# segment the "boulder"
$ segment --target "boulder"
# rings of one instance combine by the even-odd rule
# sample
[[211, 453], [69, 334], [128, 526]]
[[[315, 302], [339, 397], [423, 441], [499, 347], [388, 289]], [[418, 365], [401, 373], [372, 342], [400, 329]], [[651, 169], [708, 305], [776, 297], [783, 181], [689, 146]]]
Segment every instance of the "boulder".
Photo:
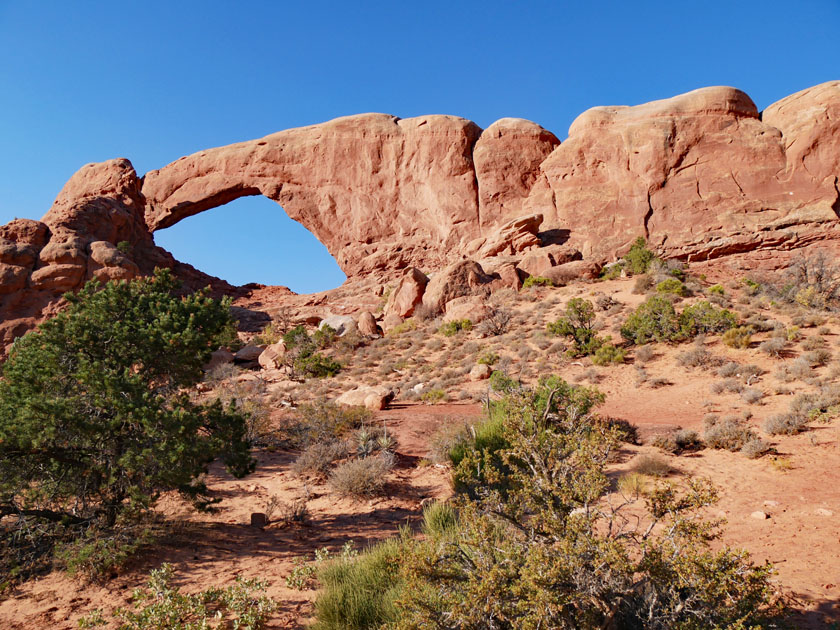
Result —
[[204, 372], [208, 372], [220, 365], [231, 363], [234, 361], [234, 355], [226, 349], [222, 348], [212, 352], [210, 359], [203, 367]]
[[574, 261], [553, 267], [544, 273], [543, 276], [551, 280], [555, 286], [561, 286], [579, 280], [593, 280], [599, 277], [601, 266], [595, 263], [588, 261]]
[[395, 394], [392, 390], [384, 386], [361, 386], [343, 393], [336, 400], [336, 404], [346, 406], [363, 406], [371, 410], [380, 410], [385, 409], [390, 402], [394, 398]]
[[366, 336], [373, 337], [381, 335], [381, 330], [377, 323], [373, 314], [368, 311], [363, 311], [358, 315], [357, 327], [360, 333]]
[[275, 370], [280, 368], [283, 364], [283, 360], [286, 353], [286, 345], [282, 340], [267, 346], [259, 355], [257, 360], [260, 366], [265, 370]]
[[319, 329], [323, 329], [326, 325], [335, 330], [339, 337], [344, 335], [351, 331], [356, 329], [356, 321], [351, 315], [329, 315], [320, 321], [319, 325]]
[[468, 319], [475, 325], [486, 318], [488, 313], [488, 308], [484, 299], [479, 297], [466, 296], [453, 299], [445, 304], [445, 313], [443, 317], [444, 322]]
[[423, 304], [431, 313], [436, 314], [442, 312], [446, 304], [456, 298], [473, 294], [483, 286], [492, 282], [494, 278], [485, 273], [480, 264], [471, 260], [464, 260], [449, 266], [433, 276], [429, 283], [423, 296]]
[[234, 359], [238, 362], [250, 362], [257, 361], [264, 350], [263, 347], [252, 345], [247, 345], [235, 352]]
[[494, 256], [515, 254], [535, 247], [539, 247], [541, 243], [538, 233], [539, 227], [543, 220], [543, 214], [532, 214], [512, 220], [503, 225], [488, 237], [483, 237], [470, 242], [466, 249], [466, 255], [471, 256], [477, 252], [476, 258], [482, 258]]
[[547, 272], [555, 265], [554, 259], [548, 251], [540, 249], [528, 253], [517, 265], [522, 271], [531, 276], [537, 276], [544, 277]]
[[488, 379], [492, 373], [492, 369], [489, 365], [481, 364], [476, 364], [470, 371], [469, 376], [470, 380], [474, 381], [478, 381]]
[[429, 281], [428, 277], [417, 268], [411, 267], [404, 274], [396, 288], [389, 297], [384, 309], [385, 316], [396, 315], [402, 318], [409, 317], [413, 314], [415, 308], [422, 300]]

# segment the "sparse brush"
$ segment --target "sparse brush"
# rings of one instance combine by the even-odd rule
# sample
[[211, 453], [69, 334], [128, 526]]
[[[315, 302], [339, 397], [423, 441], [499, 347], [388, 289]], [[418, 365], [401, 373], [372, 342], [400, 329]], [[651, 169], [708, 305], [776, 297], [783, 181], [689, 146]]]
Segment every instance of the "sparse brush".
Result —
[[801, 359], [808, 362], [813, 367], [826, 365], [825, 364], [830, 360], [832, 356], [831, 352], [826, 349], [819, 349], [813, 350], [807, 352], [802, 355]]
[[361, 498], [379, 495], [383, 492], [387, 475], [393, 466], [393, 457], [389, 458], [383, 455], [377, 455], [360, 459], [351, 460], [337, 466], [333, 471], [329, 479], [330, 486], [340, 495]]
[[741, 398], [749, 404], [755, 404], [759, 402], [763, 399], [765, 395], [763, 391], [753, 388], [746, 388], [740, 392]]
[[745, 443], [741, 449], [741, 452], [749, 458], [754, 459], [758, 458], [771, 451], [772, 445], [768, 442], [760, 438], [753, 438]]
[[753, 329], [749, 327], [741, 326], [729, 329], [722, 335], [722, 342], [729, 347], [740, 349], [744, 349], [749, 348], [752, 340], [752, 335]]
[[638, 472], [630, 472], [619, 477], [617, 486], [622, 495], [628, 498], [642, 496], [646, 495], [647, 485], [647, 481], [646, 476]]
[[650, 361], [653, 357], [655, 353], [655, 346], [651, 344], [641, 346], [637, 347], [634, 352], [634, 361], [641, 363], [646, 363]]
[[672, 472], [672, 468], [666, 459], [656, 454], [644, 454], [636, 457], [632, 467], [633, 471], [640, 474], [649, 476], [662, 477], [667, 475]]
[[759, 350], [775, 358], [781, 358], [787, 345], [786, 339], [781, 337], [773, 337], [759, 344]]
[[745, 443], [756, 437], [752, 430], [745, 426], [741, 420], [735, 416], [728, 416], [720, 419], [716, 416], [707, 416], [704, 420], [705, 427], [704, 436], [704, 441], [708, 447], [716, 449], [723, 449], [734, 451], [741, 449]]
[[342, 441], [329, 441], [327, 442], [316, 442], [309, 445], [295, 460], [292, 469], [295, 474], [301, 476], [308, 476], [316, 478], [321, 478], [327, 475], [333, 463], [347, 455], [347, 445]]
[[763, 430], [770, 435], [777, 435], [781, 434], [788, 435], [793, 435], [807, 430], [807, 418], [798, 414], [790, 413], [772, 415], [766, 419], [763, 424]]

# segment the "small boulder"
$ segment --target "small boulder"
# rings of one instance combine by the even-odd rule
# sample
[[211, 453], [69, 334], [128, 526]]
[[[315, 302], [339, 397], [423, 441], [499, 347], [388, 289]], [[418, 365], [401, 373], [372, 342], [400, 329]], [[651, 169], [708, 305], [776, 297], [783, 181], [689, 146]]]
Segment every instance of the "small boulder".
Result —
[[488, 379], [492, 373], [492, 369], [489, 365], [483, 364], [476, 364], [470, 371], [469, 376], [471, 381], [478, 381]]
[[480, 264], [471, 260], [464, 260], [444, 268], [431, 279], [423, 296], [423, 304], [432, 313], [436, 314], [442, 312], [446, 304], [456, 298], [473, 294], [484, 285], [491, 283], [495, 278], [485, 273]]
[[278, 369], [282, 366], [284, 357], [286, 352], [286, 348], [285, 343], [281, 340], [274, 344], [267, 346], [258, 357], [258, 362], [263, 369], [268, 370], [274, 370]]
[[356, 328], [356, 323], [353, 317], [349, 315], [329, 315], [319, 322], [319, 329], [323, 329], [326, 325], [335, 330], [339, 337], [344, 335]]
[[208, 372], [220, 365], [231, 363], [234, 361], [234, 354], [224, 348], [220, 348], [212, 353], [209, 361], [205, 364], [203, 368], [205, 372]]
[[390, 402], [394, 398], [395, 394], [391, 389], [384, 386], [361, 386], [340, 395], [336, 400], [336, 404], [346, 406], [363, 406], [371, 410], [380, 410], [385, 409]]
[[469, 319], [473, 324], [478, 323], [486, 318], [488, 313], [488, 308], [484, 300], [480, 297], [464, 296], [452, 300], [446, 303], [445, 308], [444, 322]]
[[518, 265], [519, 268], [529, 275], [534, 276], [544, 276], [549, 270], [555, 266], [555, 262], [550, 253], [542, 249], [530, 252], [522, 259]]
[[415, 308], [422, 300], [430, 279], [416, 267], [410, 267], [401, 279], [396, 289], [390, 296], [386, 304], [384, 311], [385, 316], [396, 315], [402, 318], [409, 317], [413, 314]]
[[235, 353], [234, 360], [238, 362], [249, 362], [258, 360], [263, 351], [263, 347], [252, 345], [246, 345]]
[[360, 334], [373, 337], [374, 336], [381, 336], [381, 330], [377, 323], [373, 314], [368, 311], [361, 312], [358, 317], [357, 327]]
[[750, 514], [751, 518], [753, 518], [759, 520], [765, 520], [770, 518], [770, 516], [766, 513], [762, 511], [755, 511]]
[[598, 264], [587, 261], [574, 261], [553, 267], [544, 273], [543, 276], [551, 280], [555, 286], [561, 286], [576, 280], [590, 280], [598, 278], [601, 268]]

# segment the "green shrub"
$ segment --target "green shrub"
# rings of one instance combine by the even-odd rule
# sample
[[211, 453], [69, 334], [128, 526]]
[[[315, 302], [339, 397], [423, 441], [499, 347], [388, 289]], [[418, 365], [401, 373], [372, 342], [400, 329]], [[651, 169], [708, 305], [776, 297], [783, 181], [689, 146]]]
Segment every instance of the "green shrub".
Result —
[[679, 315], [679, 323], [681, 335], [685, 337], [693, 337], [699, 334], [724, 333], [737, 325], [737, 320], [734, 314], [728, 310], [718, 308], [704, 300], [685, 308]]
[[332, 377], [339, 373], [342, 367], [340, 363], [319, 353], [312, 353], [299, 356], [294, 360], [294, 370], [305, 378], [309, 377], [320, 378]]
[[[159, 569], [153, 570], [145, 588], [136, 590], [132, 595], [133, 609], [116, 609], [112, 614], [112, 622], [119, 625], [120, 630], [148, 630], [152, 629], [179, 630], [192, 630], [202, 628], [239, 628], [251, 630], [263, 630], [277, 607], [277, 603], [264, 596], [256, 596], [257, 592], [266, 590], [267, 582], [237, 576], [234, 585], [224, 588], [212, 587], [197, 593], [185, 594], [173, 585], [174, 570], [171, 564], [163, 564]], [[80, 628], [91, 628], [107, 624], [101, 609], [84, 617], [79, 623]]]
[[403, 583], [400, 575], [403, 551], [403, 545], [400, 539], [393, 539], [377, 544], [356, 557], [341, 558], [323, 563], [317, 572], [322, 589], [315, 603], [316, 623], [310, 627], [314, 630], [375, 630], [398, 620], [398, 612], [394, 602], [403, 594]]
[[252, 339], [251, 343], [254, 345], [271, 345], [280, 341], [283, 337], [278, 327], [274, 322], [270, 322], [261, 332]]
[[227, 301], [214, 301], [203, 292], [181, 297], [174, 295], [179, 285], [168, 271], [157, 271], [154, 277], [99, 285], [91, 281], [76, 295], [66, 295], [68, 308], [13, 344], [0, 381], [0, 537], [11, 544], [2, 546], [0, 573], [21, 565], [21, 555], [48, 557], [56, 534], [71, 539], [81, 536], [88, 527], [119, 528], [121, 514], [144, 513], [163, 491], [177, 490], [204, 506], [210, 499], [204, 485], [197, 480], [211, 461], [220, 456], [233, 474], [241, 477], [254, 469], [246, 438], [247, 420], [232, 406], [217, 401], [203, 404], [191, 400], [186, 391], [203, 377], [202, 367], [214, 349], [227, 342], [234, 331]]
[[725, 291], [722, 285], [718, 284], [710, 286], [707, 290], [710, 294], [722, 296], [725, 296]]
[[448, 503], [441, 501], [435, 501], [423, 509], [423, 530], [424, 534], [432, 538], [438, 538], [444, 536], [457, 527], [457, 514], [453, 507]]
[[681, 335], [679, 319], [673, 306], [667, 299], [661, 296], [655, 295], [639, 306], [626, 320], [620, 331], [622, 336], [632, 344], [641, 345], [654, 341], [669, 341], [679, 339]]
[[312, 341], [318, 348], [323, 349], [327, 348], [334, 343], [338, 336], [337, 331], [328, 325], [324, 324], [315, 331], [312, 337]]
[[574, 343], [574, 347], [569, 352], [569, 356], [585, 356], [595, 353], [605, 341], [597, 337], [594, 329], [595, 315], [594, 305], [589, 301], [582, 298], [572, 298], [565, 306], [565, 316], [547, 325], [547, 332], [554, 335], [570, 337]]
[[608, 342], [601, 345], [594, 354], [592, 358], [593, 365], [604, 366], [610, 364], [617, 364], [624, 363], [626, 356], [626, 350], [623, 348], [617, 347]]
[[669, 278], [660, 282], [656, 286], [657, 293], [671, 294], [683, 297], [689, 293], [687, 288], [683, 282], [676, 278]]
[[453, 320], [442, 325], [437, 331], [447, 337], [453, 336], [462, 331], [467, 331], [471, 330], [473, 326], [471, 321], [468, 319], [464, 319], [460, 320]]
[[527, 289], [538, 286], [543, 286], [550, 287], [554, 286], [552, 281], [548, 278], [543, 277], [539, 276], [528, 276], [523, 283], [522, 288]]
[[642, 237], [638, 237], [631, 247], [627, 254], [623, 258], [624, 268], [629, 275], [643, 274], [647, 272], [651, 264], [656, 258], [655, 254], [647, 248], [646, 240]]
[[491, 366], [498, 362], [500, 356], [496, 353], [488, 350], [480, 355], [477, 360], [477, 364], [489, 365]]
[[729, 347], [740, 349], [744, 349], [749, 348], [752, 341], [752, 327], [740, 326], [727, 330], [722, 337], [722, 342]]
[[491, 373], [489, 380], [490, 388], [497, 392], [507, 392], [518, 387], [518, 382], [509, 377], [501, 370], [496, 370]]
[[[704, 510], [715, 500], [715, 491], [706, 480], [689, 480], [684, 490], [663, 481], [645, 491], [648, 514], [631, 525], [620, 506], [610, 506], [603, 498], [612, 487], [604, 469], [618, 445], [616, 435], [591, 412], [601, 397], [590, 389], [573, 387], [554, 377], [542, 380], [538, 388], [513, 390], [501, 400], [503, 436], [508, 445], [491, 456], [471, 450], [459, 466], [465, 493], [454, 498], [457, 518], [450, 528], [423, 539], [401, 537], [394, 562], [404, 567], [400, 596], [396, 601], [397, 628], [506, 628], [632, 628], [673, 629], [762, 627], [766, 618], [773, 615], [770, 565], [754, 566], [745, 552], [709, 546], [718, 533], [714, 523], [702, 520]], [[366, 627], [381, 627], [387, 620], [379, 620]], [[384, 592], [394, 581], [379, 586]], [[609, 527], [619, 521], [627, 526]]]

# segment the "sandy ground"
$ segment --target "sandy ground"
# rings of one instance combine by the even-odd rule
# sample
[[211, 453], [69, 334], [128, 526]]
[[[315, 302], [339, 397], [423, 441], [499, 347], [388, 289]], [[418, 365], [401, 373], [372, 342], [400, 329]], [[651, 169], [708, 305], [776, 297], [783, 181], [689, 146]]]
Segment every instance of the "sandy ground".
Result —
[[[649, 378], [640, 384], [632, 353], [625, 364], [598, 368], [585, 360], [572, 362], [546, 351], [544, 325], [558, 317], [568, 297], [577, 295], [593, 299], [596, 293], [608, 294], [626, 306], [615, 315], [598, 314], [604, 331], [616, 338], [615, 327], [645, 296], [632, 294], [632, 279], [554, 289], [540, 289], [516, 300], [517, 327], [505, 336], [485, 339], [472, 333], [466, 338], [441, 339], [438, 349], [428, 349], [435, 330], [424, 331], [411, 344], [406, 336], [372, 348], [365, 360], [324, 386], [344, 390], [360, 376], [379, 382], [430, 380], [468, 341], [477, 347], [474, 355], [458, 358], [459, 365], [469, 365], [470, 357], [490, 349], [513, 360], [512, 365], [530, 383], [540, 373], [558, 373], [572, 382], [595, 383], [608, 397], [600, 413], [635, 423], [646, 445], [626, 446], [615, 474], [631, 469], [636, 454], [657, 452], [672, 464], [674, 480], [696, 476], [710, 477], [721, 493], [712, 515], [726, 517], [722, 542], [749, 550], [757, 561], [771, 560], [777, 568], [777, 583], [793, 597], [800, 612], [796, 628], [825, 628], [840, 620], [840, 419], [811, 425], [811, 430], [797, 436], [768, 436], [760, 429], [765, 417], [786, 410], [795, 394], [815, 390], [803, 381], [780, 383], [773, 374], [804, 351], [797, 343], [783, 359], [770, 358], [756, 347], [768, 334], [756, 334], [752, 349], [740, 350], [723, 346], [718, 339], [710, 339], [705, 348], [721, 359], [757, 365], [765, 372], [753, 385], [767, 394], [758, 404], [748, 404], [736, 393], [712, 393], [711, 386], [721, 378], [712, 371], [681, 366], [677, 356], [693, 346], [657, 344], [655, 356], [643, 365]], [[176, 566], [178, 581], [187, 591], [231, 583], [238, 574], [268, 580], [268, 594], [281, 603], [272, 628], [303, 628], [310, 620], [315, 591], [289, 589], [284, 582], [300, 556], [311, 560], [317, 548], [339, 549], [349, 539], [358, 547], [395, 534], [401, 525], [418, 521], [422, 499], [450, 495], [449, 470], [423, 463], [431, 435], [444, 423], [481, 415], [481, 406], [475, 402], [487, 389], [487, 382], [471, 383], [460, 377], [451, 393], [464, 393], [469, 404], [428, 405], [400, 402], [377, 416], [397, 438], [397, 466], [388, 479], [387, 497], [361, 502], [337, 498], [325, 484], [307, 484], [290, 472], [294, 452], [259, 452], [259, 470], [243, 480], [234, 480], [214, 467], [207, 482], [220, 501], [214, 514], [198, 514], [176, 498], [166, 497], [158, 508], [167, 518], [178, 523], [175, 534], [154, 547], [104, 585], [86, 584], [57, 572], [27, 583], [0, 603], [0, 628], [76, 628], [79, 616], [95, 608], [109, 609], [126, 603], [132, 589], [142, 584], [149, 570], [169, 561]], [[653, 436], [680, 427], [702, 431], [705, 414], [739, 414], [751, 413], [750, 425], [773, 444], [777, 454], [752, 460], [742, 454], [708, 449], [680, 455], [663, 454], [648, 443]], [[251, 512], [261, 512], [273, 494], [287, 503], [307, 496], [311, 520], [309, 525], [249, 527]], [[830, 318], [822, 335], [831, 351], [840, 355], [840, 321]], [[735, 310], [756, 312], [789, 325], [791, 318], [770, 309], [735, 302]], [[838, 357], [814, 371], [823, 382], [838, 383]], [[708, 267], [709, 281], [728, 280], [727, 293], [732, 289], [732, 272]], [[271, 308], [270, 291], [264, 291], [252, 308]], [[382, 370], [383, 362], [399, 358], [399, 372]], [[801, 331], [805, 337], [817, 336], [816, 327]]]

